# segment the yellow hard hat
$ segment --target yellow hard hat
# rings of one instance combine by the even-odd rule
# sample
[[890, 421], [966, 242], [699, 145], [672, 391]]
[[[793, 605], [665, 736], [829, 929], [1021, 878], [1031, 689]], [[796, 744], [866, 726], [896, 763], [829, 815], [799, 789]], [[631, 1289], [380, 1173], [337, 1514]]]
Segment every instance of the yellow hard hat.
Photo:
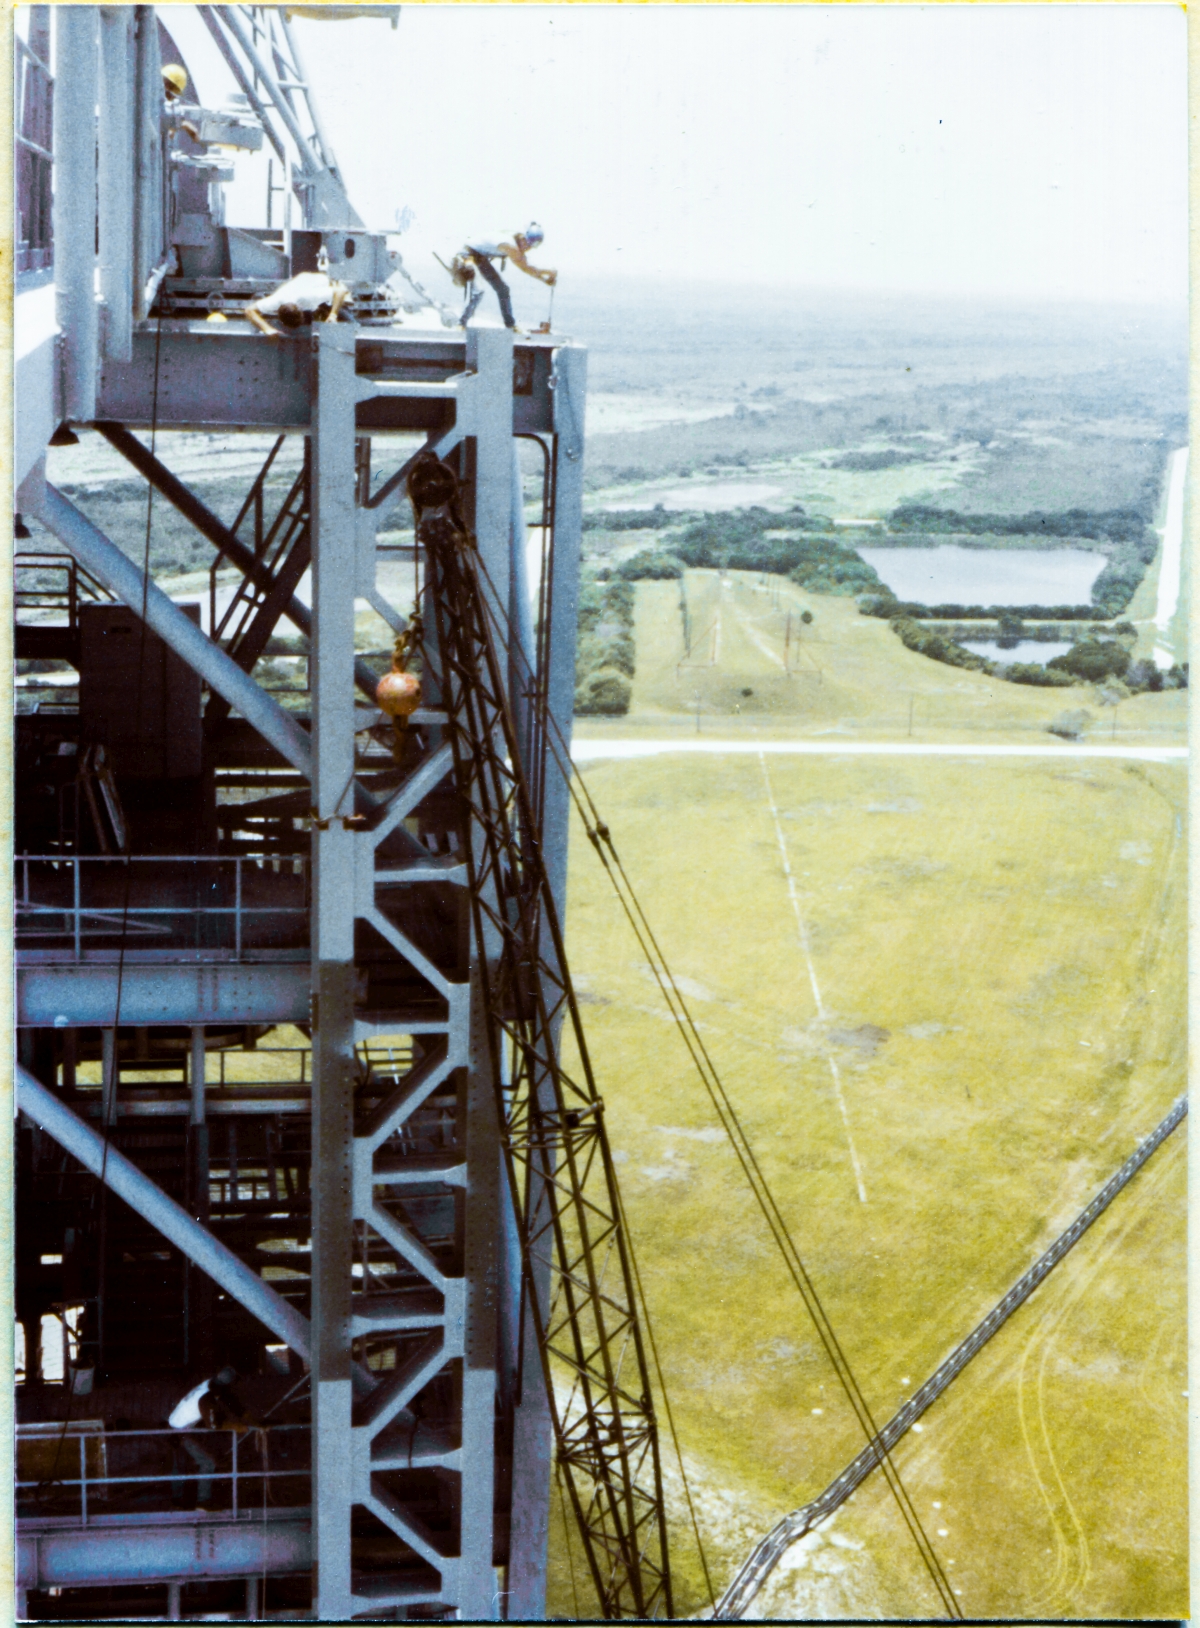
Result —
[[187, 88], [188, 78], [186, 70], [180, 64], [170, 63], [162, 67], [162, 77], [166, 85], [178, 95], [182, 95]]

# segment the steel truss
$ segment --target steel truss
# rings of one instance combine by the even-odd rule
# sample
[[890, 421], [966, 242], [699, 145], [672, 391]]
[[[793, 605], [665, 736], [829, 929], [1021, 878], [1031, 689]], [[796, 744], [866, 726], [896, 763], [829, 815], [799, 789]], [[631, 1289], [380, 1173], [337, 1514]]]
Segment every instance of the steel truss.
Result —
[[[567, 964], [556, 902], [550, 885], [503, 674], [505, 665], [487, 611], [496, 591], [483, 577], [459, 507], [457, 482], [450, 468], [429, 454], [412, 470], [409, 487], [418, 516], [418, 541], [427, 551], [442, 684], [462, 812], [490, 1067], [501, 1114], [501, 1139], [521, 1237], [526, 1299], [536, 1330], [558, 1452], [604, 1617], [673, 1615], [657, 1429], [630, 1258], [604, 1118]], [[572, 1077], [559, 1058], [563, 1024], [579, 1056], [580, 1078]]]

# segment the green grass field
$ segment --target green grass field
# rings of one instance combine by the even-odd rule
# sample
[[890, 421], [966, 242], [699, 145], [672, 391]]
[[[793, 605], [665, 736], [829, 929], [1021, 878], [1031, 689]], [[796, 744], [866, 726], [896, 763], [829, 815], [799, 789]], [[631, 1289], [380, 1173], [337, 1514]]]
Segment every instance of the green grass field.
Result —
[[[587, 776], [873, 1407], [886, 1418], [1050, 1242], [1184, 1089], [1183, 769], [1114, 762], [768, 758], [718, 756], [593, 763]], [[1181, 1615], [1186, 1609], [1182, 1130], [907, 1440], [897, 1456], [970, 1615]], [[775, 1518], [818, 1493], [863, 1445], [587, 843], [572, 845], [568, 938], [625, 1196], [718, 1588]], [[928, 1615], [937, 1604], [882, 1485], [873, 1483], [781, 1571], [760, 1604], [765, 1615]], [[705, 1604], [677, 1496], [673, 1501], [681, 1612]], [[554, 1528], [551, 1611], [576, 1615], [561, 1522]], [[795, 879], [801, 928], [790, 903], [780, 838]], [[576, 1592], [588, 1612], [576, 1548]]]
[[[943, 665], [906, 650], [884, 621], [860, 615], [853, 600], [812, 594], [781, 578], [689, 570], [682, 581], [638, 583], [636, 619], [637, 671], [630, 714], [617, 720], [581, 720], [578, 732], [588, 738], [697, 731], [720, 736], [809, 737], [824, 735], [961, 744], [976, 740], [997, 744], [1051, 742], [1046, 727], [1066, 710], [1088, 710], [1087, 740], [1120, 744], [1173, 744], [1186, 739], [1187, 694], [1179, 691], [1134, 696], [1113, 707], [1100, 705], [1091, 686], [1042, 690]], [[692, 650], [685, 649], [681, 596], [687, 601]], [[809, 627], [799, 619], [806, 608], [814, 617]]]

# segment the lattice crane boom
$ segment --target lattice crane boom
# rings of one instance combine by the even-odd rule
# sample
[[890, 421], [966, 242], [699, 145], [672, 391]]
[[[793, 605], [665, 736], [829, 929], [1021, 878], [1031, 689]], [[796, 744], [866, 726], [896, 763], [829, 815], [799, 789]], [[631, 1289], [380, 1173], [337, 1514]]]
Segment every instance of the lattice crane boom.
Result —
[[[632, 1265], [600, 1099], [593, 1075], [503, 678], [508, 662], [498, 648], [477, 555], [458, 507], [457, 482], [451, 469], [431, 455], [415, 466], [408, 483], [428, 564], [436, 640], [426, 657], [440, 671], [463, 821], [491, 1070], [498, 1092], [502, 1140], [522, 1248], [525, 1300], [534, 1321], [549, 1399], [557, 1452], [604, 1617], [648, 1617], [673, 1614], [658, 1435]], [[562, 1066], [559, 1042], [564, 1024], [579, 1056], [578, 1076]]]

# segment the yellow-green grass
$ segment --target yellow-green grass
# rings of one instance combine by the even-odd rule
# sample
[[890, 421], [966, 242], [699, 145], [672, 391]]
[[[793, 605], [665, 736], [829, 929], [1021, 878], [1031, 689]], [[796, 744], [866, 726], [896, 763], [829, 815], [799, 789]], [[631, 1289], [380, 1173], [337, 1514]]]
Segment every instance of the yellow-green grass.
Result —
[[968, 454], [947, 444], [931, 443], [925, 460], [871, 472], [832, 468], [826, 461], [842, 455], [834, 449], [757, 461], [743, 466], [727, 467], [686, 477], [661, 477], [637, 483], [624, 483], [589, 494], [591, 507], [648, 508], [661, 501], [664, 493], [683, 494], [693, 487], [699, 489], [695, 508], [702, 509], [711, 499], [704, 494], [716, 486], [771, 485], [780, 493], [774, 502], [800, 503], [816, 512], [837, 517], [882, 519], [899, 504], [924, 500], [953, 507], [960, 484], [978, 471], [984, 460], [978, 452]]
[[[1017, 1279], [1167, 1110], [1184, 1085], [1183, 769], [1135, 764], [921, 759], [767, 759], [771, 795], [758, 757], [713, 757], [595, 763], [587, 777], [874, 1410], [886, 1418]], [[1177, 1616], [1184, 1610], [1181, 1191], [1173, 1141], [954, 1388], [900, 1453], [923, 1497], [952, 1497], [962, 1544], [941, 1549], [969, 1574], [968, 1615], [1060, 1612]], [[697, 1481], [718, 1586], [770, 1522], [820, 1492], [863, 1443], [588, 844], [574, 842], [567, 935], [621, 1181], [682, 1438]], [[927, 1615], [935, 1606], [900, 1525], [872, 1486], [836, 1524], [868, 1557], [843, 1573], [840, 1614]], [[681, 1611], [703, 1605], [702, 1585], [673, 1493]], [[560, 1522], [554, 1542], [551, 1610], [574, 1614]], [[1092, 1553], [1091, 1572], [1062, 1571], [1055, 1520], [1070, 1546], [1077, 1521]], [[794, 915], [770, 799], [773, 795], [803, 926]], [[837, 1093], [840, 1088], [867, 1198], [861, 1202]], [[844, 1562], [839, 1540], [822, 1540], [823, 1566]]]
[[[1187, 1596], [1187, 1545], [1182, 1491], [1186, 1448], [1185, 1267], [1186, 1147], [1181, 1130], [1161, 1151], [998, 1339], [985, 1350], [895, 1455], [905, 1483], [968, 1616], [1144, 1618], [1183, 1612]], [[937, 1603], [885, 1485], [875, 1480], [826, 1528], [792, 1553], [756, 1603], [762, 1615], [788, 1618], [902, 1612], [923, 1598], [935, 1614]], [[1003, 1505], [1003, 1531], [994, 1506]]]
[[[766, 737], [832, 735], [891, 740], [912, 739], [919, 742], [1050, 742], [1047, 726], [1065, 711], [1088, 710], [1087, 739], [1120, 744], [1171, 744], [1185, 739], [1188, 697], [1177, 691], [1132, 696], [1115, 708], [1099, 705], [1093, 686], [1047, 689], [1019, 685], [934, 661], [906, 649], [885, 621], [860, 614], [853, 599], [810, 593], [785, 580], [748, 573], [689, 570], [683, 580], [692, 635], [690, 654], [685, 648], [679, 581], [638, 583], [635, 631], [637, 668], [630, 714], [615, 720], [580, 720], [581, 736], [697, 731], [726, 735], [749, 733]], [[809, 627], [799, 621], [805, 609], [814, 617]]]

